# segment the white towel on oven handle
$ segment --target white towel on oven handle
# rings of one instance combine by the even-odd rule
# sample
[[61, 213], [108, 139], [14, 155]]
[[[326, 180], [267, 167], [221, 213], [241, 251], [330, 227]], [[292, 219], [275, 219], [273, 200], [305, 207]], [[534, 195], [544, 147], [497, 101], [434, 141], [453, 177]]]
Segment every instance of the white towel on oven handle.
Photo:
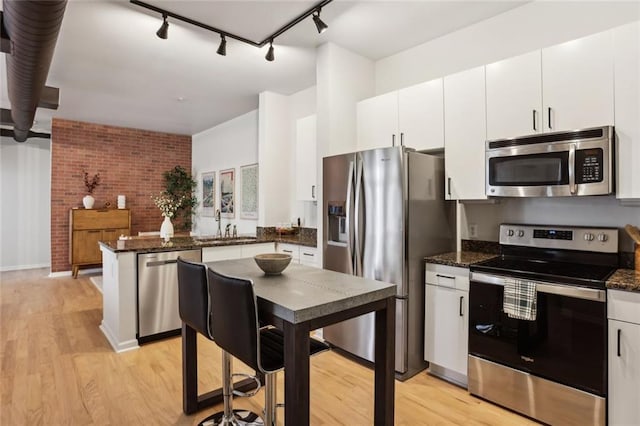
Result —
[[537, 307], [537, 293], [535, 283], [525, 280], [505, 278], [503, 301], [503, 311], [511, 318], [532, 321], [536, 321]]

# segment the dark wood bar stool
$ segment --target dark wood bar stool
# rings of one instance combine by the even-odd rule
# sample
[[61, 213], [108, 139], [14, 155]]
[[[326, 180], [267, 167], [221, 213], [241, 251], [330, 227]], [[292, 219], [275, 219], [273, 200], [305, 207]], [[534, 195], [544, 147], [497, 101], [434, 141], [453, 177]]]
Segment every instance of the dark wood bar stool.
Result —
[[[211, 294], [205, 265], [191, 262], [178, 258], [177, 263], [179, 299], [179, 312], [182, 322], [186, 324], [210, 340], [215, 341], [212, 326], [213, 317], [212, 312]], [[199, 423], [204, 426], [215, 425], [263, 425], [262, 420], [258, 414], [245, 410], [233, 410], [232, 401], [233, 388], [232, 359], [228, 352], [223, 350], [222, 358], [223, 368], [223, 391], [224, 411], [215, 413]], [[261, 387], [260, 381], [252, 376], [256, 382], [256, 389], [249, 393], [235, 393], [240, 396], [254, 396]]]
[[[257, 371], [262, 372], [265, 376], [265, 426], [276, 426], [276, 373], [284, 368], [284, 337], [281, 331], [272, 327], [259, 328], [257, 305], [252, 281], [239, 278], [229, 277], [216, 272], [209, 268], [208, 274], [211, 291], [211, 299], [214, 318], [212, 323], [213, 333], [216, 342], [223, 350]], [[315, 339], [311, 339], [309, 351], [313, 355], [329, 349], [328, 345]]]

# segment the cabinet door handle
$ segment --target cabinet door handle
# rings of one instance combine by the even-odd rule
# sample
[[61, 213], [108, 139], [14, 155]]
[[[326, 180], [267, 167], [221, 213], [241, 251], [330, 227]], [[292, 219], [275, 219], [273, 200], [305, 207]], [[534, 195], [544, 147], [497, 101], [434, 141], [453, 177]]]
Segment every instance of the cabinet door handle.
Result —
[[395, 134], [392, 134], [392, 146], [395, 147]]
[[404, 146], [403, 135], [405, 134], [401, 133], [400, 134], [400, 145], [403, 146]]
[[287, 250], [283, 249], [283, 252], [288, 253], [292, 253], [292, 250]]
[[102, 231], [100, 230], [92, 230], [88, 231], [88, 233], [99, 233]]
[[552, 113], [552, 108], [550, 107], [548, 107], [548, 128], [551, 129], [552, 129], [551, 117]]
[[447, 192], [450, 197], [451, 195], [451, 178], [449, 177], [447, 181]]
[[311, 190], [312, 198], [314, 199], [316, 198], [315, 193], [315, 187], [317, 186], [313, 185], [312, 186], [312, 192]]
[[536, 131], [537, 131], [536, 120], [536, 111], [537, 110], [533, 109], [532, 114], [533, 126], [533, 130]]
[[463, 308], [463, 304], [464, 296], [460, 296], [459, 301], [459, 316], [462, 317], [464, 316]]
[[444, 275], [440, 274], [436, 274], [437, 277], [442, 278], [452, 279], [452, 280], [456, 278], [453, 276]]
[[304, 257], [305, 256], [308, 256], [313, 257], [314, 255], [309, 253], [303, 252]]
[[621, 329], [618, 329], [617, 332], [617, 356], [620, 357], [621, 357]]

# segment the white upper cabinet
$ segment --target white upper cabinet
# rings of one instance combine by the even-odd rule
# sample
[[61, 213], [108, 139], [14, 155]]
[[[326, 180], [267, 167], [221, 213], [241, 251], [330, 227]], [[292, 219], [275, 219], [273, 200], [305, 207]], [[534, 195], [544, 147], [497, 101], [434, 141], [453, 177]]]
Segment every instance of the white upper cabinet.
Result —
[[364, 150], [391, 146], [400, 143], [398, 131], [398, 95], [395, 91], [358, 102], [357, 107], [357, 150]]
[[316, 114], [296, 120], [296, 192], [298, 200], [317, 201], [317, 192], [316, 188], [317, 180], [317, 165], [316, 142]]
[[640, 145], [640, 20], [633, 23], [614, 29], [614, 58], [615, 80], [615, 128], [617, 147], [616, 145], [617, 183], [616, 196], [621, 199], [640, 198]]
[[443, 88], [443, 82], [441, 78], [416, 85], [361, 101], [357, 105], [357, 150], [362, 150], [402, 145], [419, 150], [440, 149], [444, 147]]
[[444, 116], [443, 93], [443, 79], [439, 78], [403, 89], [398, 91], [399, 128], [402, 145], [419, 150], [440, 149], [444, 147]]
[[444, 82], [445, 151], [445, 167], [446, 171], [445, 188], [446, 199], [486, 199], [485, 190], [485, 153], [486, 131], [485, 88], [485, 67], [482, 66], [445, 77]]
[[487, 136], [489, 140], [513, 137], [544, 132], [565, 131], [614, 124], [614, 92], [613, 37], [612, 30], [593, 35], [497, 62], [486, 66], [487, 104]]
[[541, 63], [541, 50], [500, 61], [486, 66], [487, 130], [487, 136], [488, 140], [506, 138], [542, 132], [542, 86]]
[[614, 87], [613, 64], [613, 31], [607, 31], [543, 49], [542, 50], [542, 88], [544, 132], [571, 130], [614, 124]]

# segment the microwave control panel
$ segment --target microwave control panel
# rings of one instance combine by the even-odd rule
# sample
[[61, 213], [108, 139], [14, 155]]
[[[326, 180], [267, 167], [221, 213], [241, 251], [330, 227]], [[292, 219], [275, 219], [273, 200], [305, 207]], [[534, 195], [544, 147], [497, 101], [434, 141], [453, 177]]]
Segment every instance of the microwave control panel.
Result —
[[577, 150], [575, 156], [575, 183], [580, 184], [602, 182], [603, 180], [604, 159], [603, 150], [600, 148]]

